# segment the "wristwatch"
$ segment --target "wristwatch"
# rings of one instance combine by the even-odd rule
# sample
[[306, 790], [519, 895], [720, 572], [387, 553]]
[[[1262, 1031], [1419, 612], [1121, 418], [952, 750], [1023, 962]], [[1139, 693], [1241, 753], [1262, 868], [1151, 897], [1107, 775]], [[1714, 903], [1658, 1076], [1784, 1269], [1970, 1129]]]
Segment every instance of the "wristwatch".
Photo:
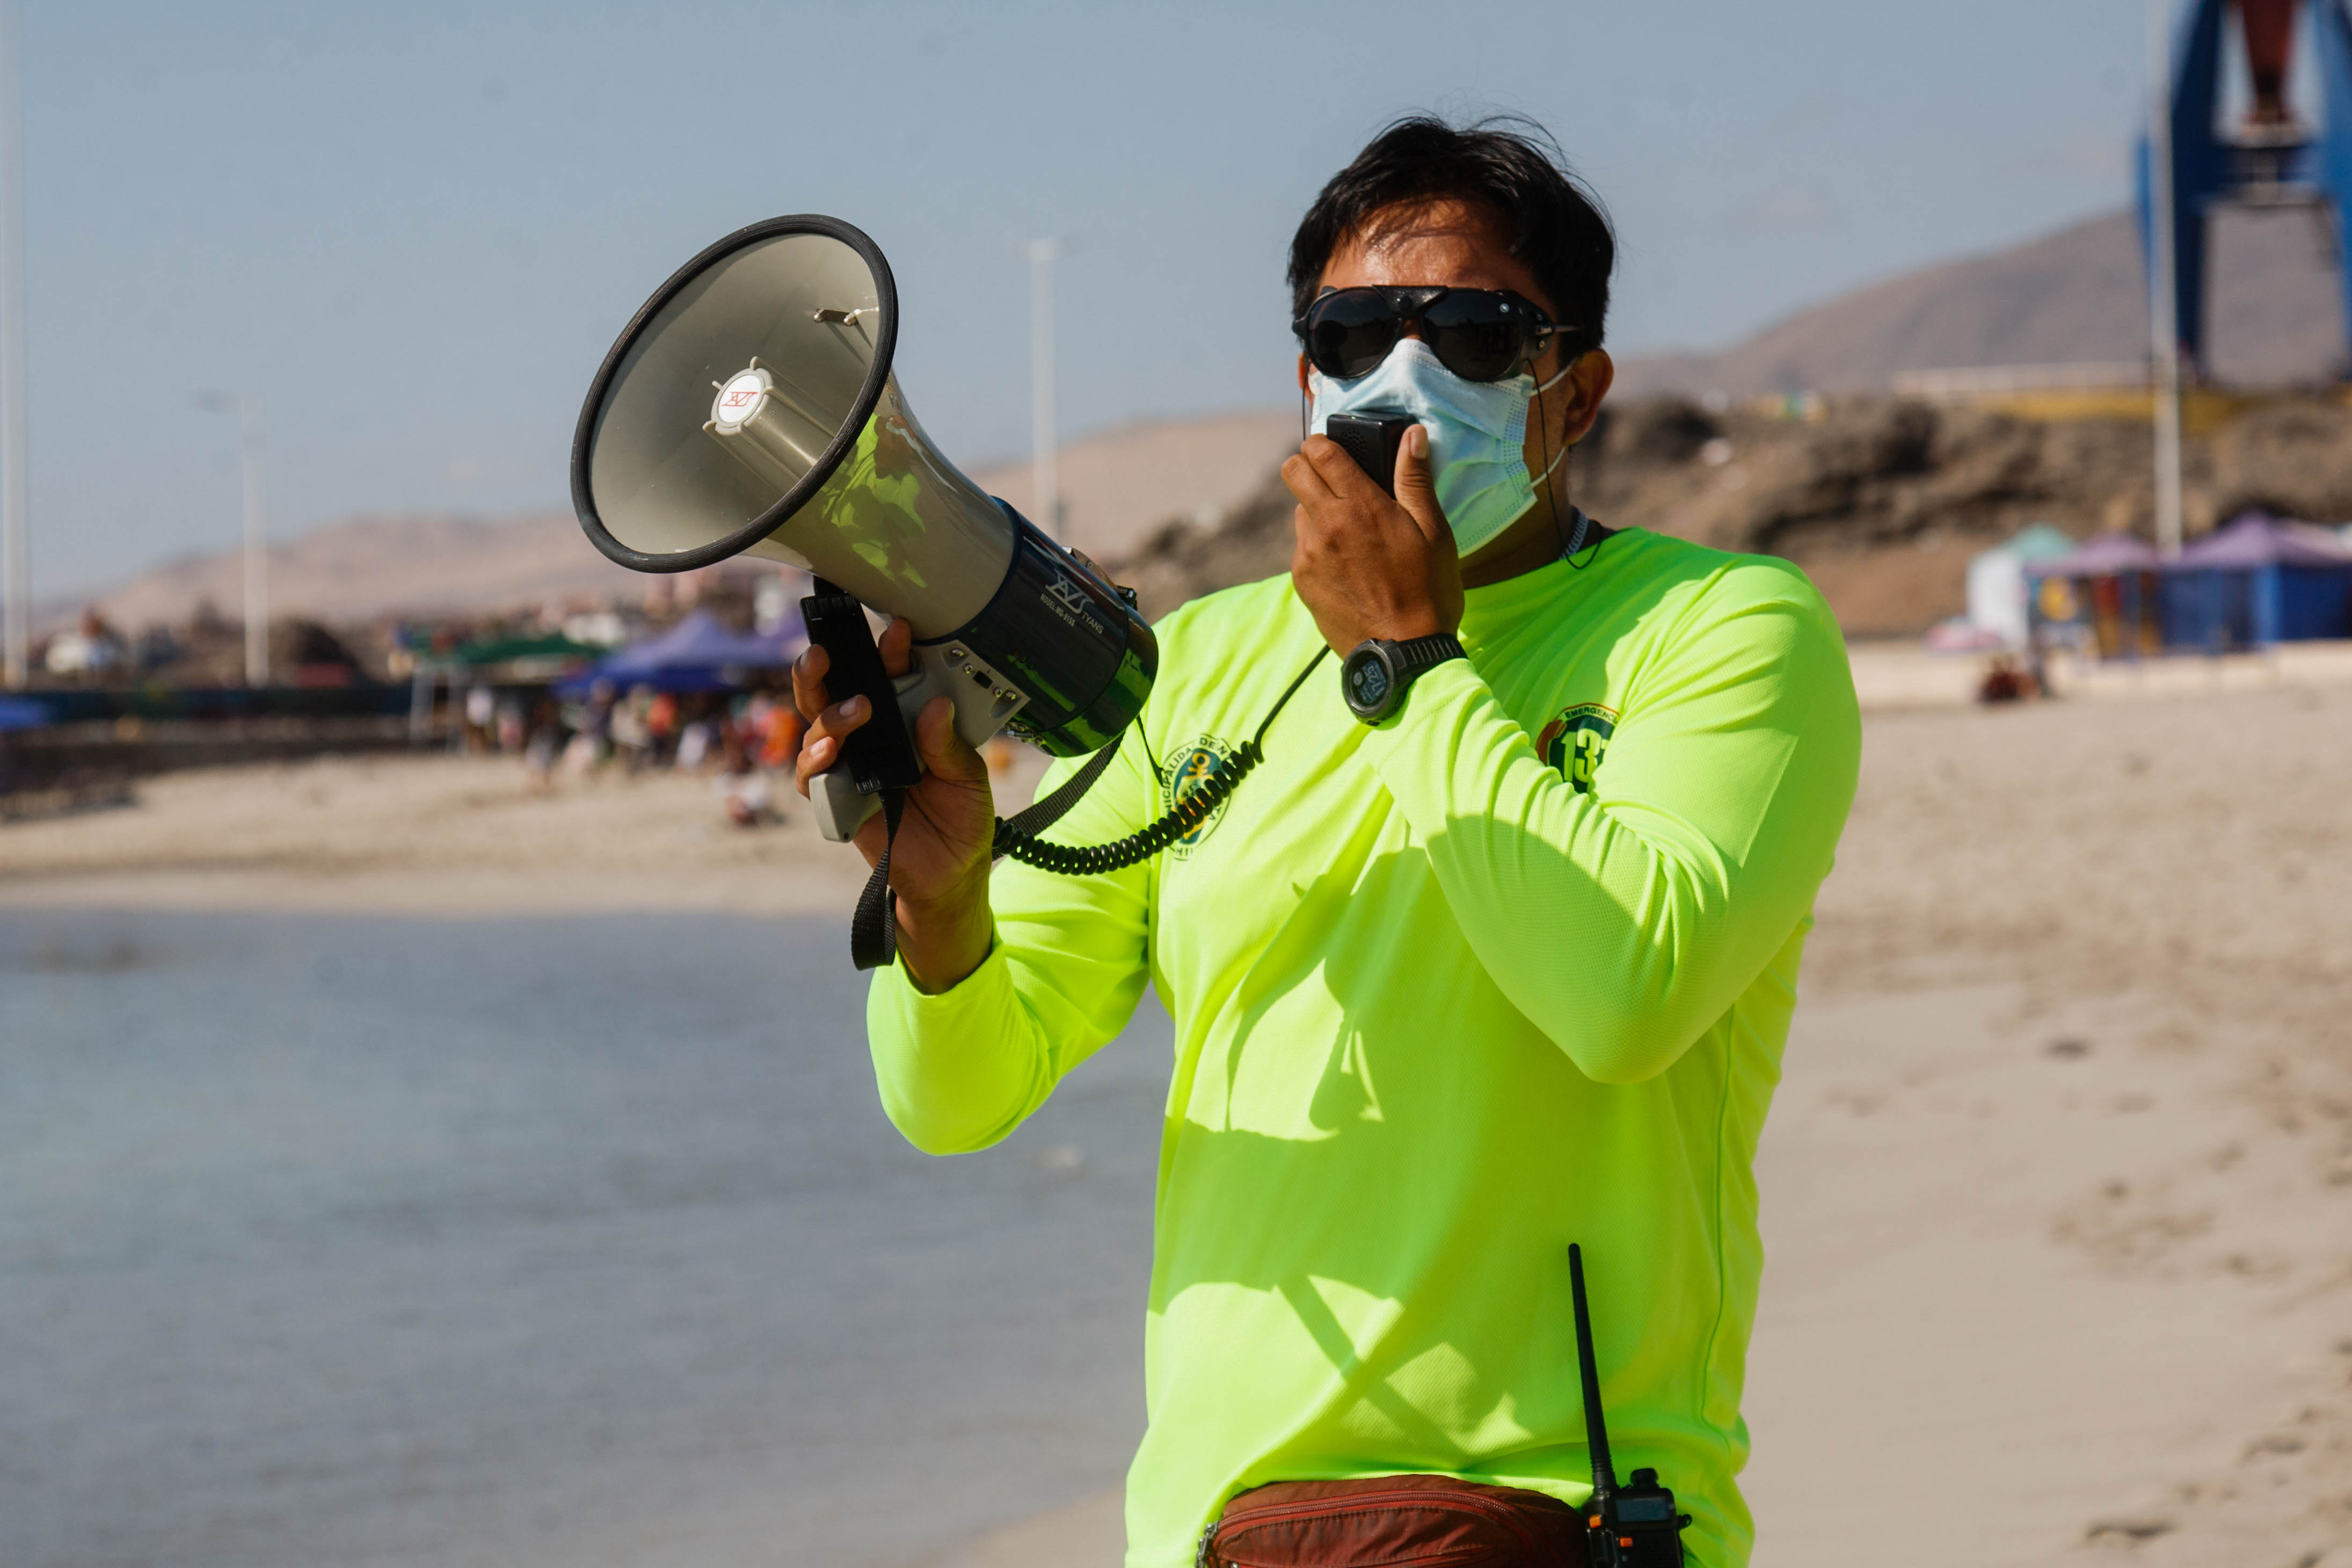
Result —
[[1438, 633], [1401, 642], [1370, 638], [1358, 644], [1342, 662], [1341, 672], [1343, 696], [1349, 709], [1365, 724], [1378, 724], [1402, 703], [1408, 688], [1420, 674], [1446, 661], [1467, 656], [1457, 638], [1450, 633]]

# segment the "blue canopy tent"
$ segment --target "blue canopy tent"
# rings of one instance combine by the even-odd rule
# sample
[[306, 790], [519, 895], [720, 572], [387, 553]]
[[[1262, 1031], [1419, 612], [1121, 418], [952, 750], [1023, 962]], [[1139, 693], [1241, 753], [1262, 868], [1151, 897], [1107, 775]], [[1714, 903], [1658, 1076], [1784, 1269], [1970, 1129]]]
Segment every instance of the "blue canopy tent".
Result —
[[0, 696], [0, 732], [41, 727], [53, 722], [54, 715], [48, 705], [31, 699]]
[[561, 682], [556, 689], [567, 695], [583, 695], [600, 680], [623, 692], [642, 685], [674, 693], [724, 691], [740, 687], [747, 671], [787, 667], [807, 643], [795, 622], [770, 635], [731, 632], [706, 612], [696, 612], [662, 633], [611, 653], [591, 669]]
[[2311, 525], [2279, 519], [2263, 511], [2248, 511], [2162, 565], [2161, 611], [2164, 642], [2171, 648], [2212, 650], [2267, 645], [2285, 641], [2352, 636], [2352, 550], [2327, 531]]

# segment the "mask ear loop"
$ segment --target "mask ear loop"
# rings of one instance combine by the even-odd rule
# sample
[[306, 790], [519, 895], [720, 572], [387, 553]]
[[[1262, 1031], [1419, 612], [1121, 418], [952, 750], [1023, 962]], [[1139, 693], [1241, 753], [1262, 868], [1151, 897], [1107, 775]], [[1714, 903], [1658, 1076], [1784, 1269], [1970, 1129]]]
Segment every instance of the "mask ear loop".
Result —
[[[1318, 373], [1309, 361], [1300, 379], [1299, 393], [1300, 401], [1300, 440], [1302, 446], [1311, 433], [1311, 385], [1314, 374]], [[1301, 359], [1306, 361], [1305, 343], [1301, 342]]]
[[[1545, 392], [1570, 375], [1577, 361], [1571, 358], [1558, 373], [1538, 384], [1536, 390], [1536, 411], [1542, 434], [1541, 448], [1546, 456], [1543, 480], [1553, 508], [1556, 538], [1559, 537], [1560, 520], [1560, 498], [1555, 473], [1564, 464], [1570, 446], [1565, 444], [1556, 456], [1550, 453], [1549, 419], [1543, 400]], [[1582, 571], [1591, 562], [1580, 563], [1574, 558], [1588, 530], [1584, 525], [1589, 521], [1580, 513], [1580, 525], [1573, 538], [1563, 539], [1563, 557], [1573, 570]]]

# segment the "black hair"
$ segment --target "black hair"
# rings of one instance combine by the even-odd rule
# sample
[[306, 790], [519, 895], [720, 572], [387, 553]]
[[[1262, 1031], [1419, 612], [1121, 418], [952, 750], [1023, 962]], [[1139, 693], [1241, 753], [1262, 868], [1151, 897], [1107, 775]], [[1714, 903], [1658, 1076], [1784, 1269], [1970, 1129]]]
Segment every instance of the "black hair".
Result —
[[1494, 116], [1459, 127], [1431, 115], [1412, 115], [1390, 123], [1323, 187], [1300, 224], [1291, 246], [1287, 274], [1296, 319], [1310, 305], [1332, 253], [1385, 209], [1452, 198], [1491, 212], [1511, 233], [1509, 253], [1531, 268], [1562, 324], [1573, 329], [1565, 344], [1570, 358], [1601, 345], [1616, 240], [1605, 210], [1567, 163], [1556, 142], [1541, 126], [1520, 116]]

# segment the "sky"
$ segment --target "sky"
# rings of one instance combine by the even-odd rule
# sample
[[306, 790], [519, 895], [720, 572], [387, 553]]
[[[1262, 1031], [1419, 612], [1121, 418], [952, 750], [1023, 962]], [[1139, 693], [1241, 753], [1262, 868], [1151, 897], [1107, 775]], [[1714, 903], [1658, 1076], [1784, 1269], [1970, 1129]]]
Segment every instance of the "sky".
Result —
[[1860, 282], [2027, 238], [2126, 202], [2126, 151], [2143, 113], [2141, 0], [1549, 0], [1549, 4], [927, 5], [661, 4], [141, 5], [23, 0], [31, 515], [35, 597], [51, 602], [175, 556], [233, 546], [241, 518], [234, 418], [196, 406], [209, 388], [262, 400], [271, 534], [279, 538], [356, 513], [568, 510], [570, 440], [589, 381], [620, 328], [665, 277], [720, 235], [782, 212], [826, 212], [866, 228], [890, 258], [902, 302], [898, 374], [912, 405], [951, 458], [971, 465], [1029, 448], [1027, 237], [1061, 235], [1071, 249], [1055, 272], [1062, 437], [1139, 419], [1283, 403], [1295, 384], [1282, 268], [1291, 230], [1321, 183], [1399, 113], [1517, 111], [1548, 126], [1614, 216], [1622, 246], [1609, 335], [1615, 352], [1722, 345]]

